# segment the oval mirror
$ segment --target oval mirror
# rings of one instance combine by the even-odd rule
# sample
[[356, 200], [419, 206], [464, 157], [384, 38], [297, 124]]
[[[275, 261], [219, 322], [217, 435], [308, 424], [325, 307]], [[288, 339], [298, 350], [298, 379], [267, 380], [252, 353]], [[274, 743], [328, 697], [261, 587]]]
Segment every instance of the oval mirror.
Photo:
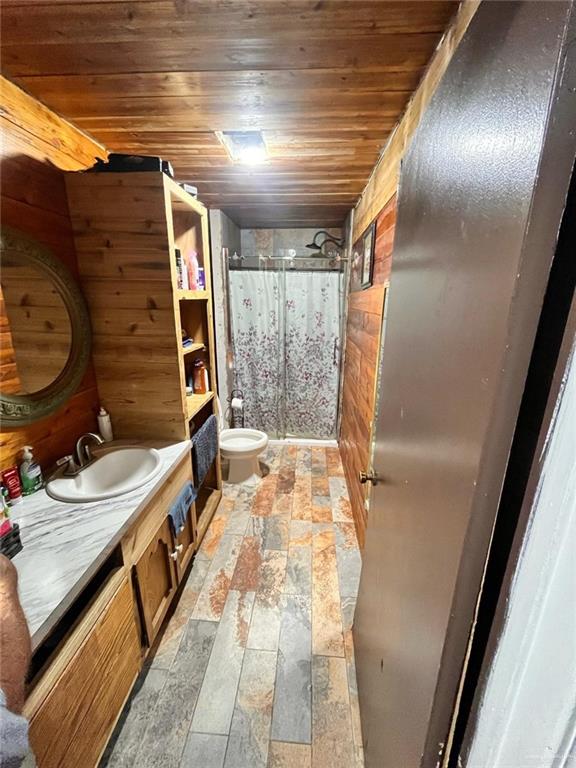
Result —
[[76, 390], [86, 369], [90, 356], [91, 337], [89, 315], [84, 298], [74, 278], [64, 265], [44, 246], [29, 236], [5, 225], [0, 230], [0, 256], [1, 260], [0, 283], [0, 316], [2, 323], [2, 384], [0, 400], [0, 418], [3, 426], [28, 424], [52, 413], [65, 403]]

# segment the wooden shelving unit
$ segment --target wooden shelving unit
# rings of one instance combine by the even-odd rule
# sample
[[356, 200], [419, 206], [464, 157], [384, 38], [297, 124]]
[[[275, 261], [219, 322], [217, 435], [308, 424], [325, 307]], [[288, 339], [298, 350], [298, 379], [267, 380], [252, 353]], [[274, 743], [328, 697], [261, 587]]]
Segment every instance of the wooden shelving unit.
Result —
[[[67, 173], [67, 189], [82, 285], [90, 308], [93, 331], [93, 357], [101, 402], [110, 411], [115, 437], [122, 438], [184, 439], [192, 436], [191, 420], [196, 430], [215, 411], [216, 365], [214, 341], [208, 211], [164, 173]], [[221, 497], [221, 471], [219, 455], [199, 494], [198, 517], [202, 519], [202, 534]], [[204, 270], [206, 290], [183, 290], [178, 285], [176, 249], [184, 253], [195, 251], [200, 265]], [[187, 395], [186, 388], [195, 358], [203, 359], [208, 369], [210, 391], [205, 394]], [[190, 347], [182, 347], [182, 329], [194, 341]]]

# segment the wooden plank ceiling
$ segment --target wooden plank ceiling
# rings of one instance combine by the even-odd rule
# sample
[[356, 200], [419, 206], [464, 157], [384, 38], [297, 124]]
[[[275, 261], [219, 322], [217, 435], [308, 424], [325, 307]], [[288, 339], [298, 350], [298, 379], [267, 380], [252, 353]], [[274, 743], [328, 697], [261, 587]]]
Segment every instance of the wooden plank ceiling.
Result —
[[[138, 1], [2, 0], [2, 70], [20, 86], [105, 144], [110, 151], [160, 155], [173, 163], [178, 181], [194, 182], [207, 206], [224, 208], [241, 226], [339, 226], [362, 190], [379, 155], [457, 7], [457, 2], [429, 0], [392, 2], [388, 0], [142, 0]], [[233, 164], [214, 132], [228, 130], [262, 130], [270, 154], [269, 163], [254, 169]]]

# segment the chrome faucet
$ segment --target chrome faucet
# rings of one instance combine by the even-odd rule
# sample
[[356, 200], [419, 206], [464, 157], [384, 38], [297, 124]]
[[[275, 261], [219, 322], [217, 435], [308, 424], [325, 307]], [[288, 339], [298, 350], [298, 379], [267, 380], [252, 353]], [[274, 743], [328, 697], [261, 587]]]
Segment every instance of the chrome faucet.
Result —
[[87, 442], [92, 441], [101, 446], [104, 442], [103, 438], [97, 434], [89, 432], [81, 436], [77, 441], [75, 450], [78, 466], [83, 467], [94, 460]]

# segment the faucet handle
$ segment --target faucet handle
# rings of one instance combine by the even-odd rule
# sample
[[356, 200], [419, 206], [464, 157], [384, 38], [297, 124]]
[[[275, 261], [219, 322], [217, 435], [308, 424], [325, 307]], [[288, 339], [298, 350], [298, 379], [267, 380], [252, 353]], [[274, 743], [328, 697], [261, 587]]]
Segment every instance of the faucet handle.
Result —
[[66, 455], [56, 461], [56, 466], [59, 467], [66, 465], [66, 471], [71, 472], [75, 472], [79, 469], [74, 459], [73, 455]]

